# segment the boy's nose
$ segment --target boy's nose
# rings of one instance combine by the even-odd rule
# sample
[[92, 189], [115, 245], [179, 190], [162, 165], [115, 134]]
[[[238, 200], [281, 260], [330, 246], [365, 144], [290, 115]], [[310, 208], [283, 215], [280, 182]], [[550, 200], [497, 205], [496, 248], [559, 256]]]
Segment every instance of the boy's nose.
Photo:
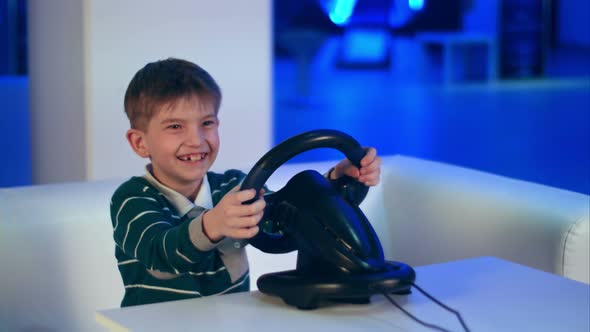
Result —
[[199, 146], [201, 144], [202, 140], [201, 133], [200, 131], [195, 129], [196, 130], [190, 130], [187, 139], [187, 143], [191, 145]]

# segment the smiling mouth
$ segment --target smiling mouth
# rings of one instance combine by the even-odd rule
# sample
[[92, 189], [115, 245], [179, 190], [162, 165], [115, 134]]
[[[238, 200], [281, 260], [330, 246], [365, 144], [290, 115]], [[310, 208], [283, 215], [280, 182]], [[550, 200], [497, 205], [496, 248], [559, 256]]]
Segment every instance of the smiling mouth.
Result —
[[207, 154], [205, 153], [197, 153], [195, 154], [190, 154], [179, 156], [177, 158], [182, 161], [187, 161], [192, 162], [199, 161], [205, 158]]

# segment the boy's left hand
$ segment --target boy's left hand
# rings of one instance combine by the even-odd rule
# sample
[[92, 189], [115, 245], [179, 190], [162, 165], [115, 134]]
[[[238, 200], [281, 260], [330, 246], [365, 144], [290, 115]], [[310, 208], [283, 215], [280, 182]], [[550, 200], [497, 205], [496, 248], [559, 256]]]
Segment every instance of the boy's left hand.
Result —
[[381, 165], [381, 158], [377, 156], [377, 152], [375, 148], [370, 147], [365, 149], [367, 154], [360, 161], [361, 166], [360, 170], [347, 159], [340, 161], [334, 168], [330, 175], [330, 179], [337, 179], [344, 175], [347, 175], [356, 179], [360, 182], [367, 186], [374, 186], [378, 184], [380, 179]]

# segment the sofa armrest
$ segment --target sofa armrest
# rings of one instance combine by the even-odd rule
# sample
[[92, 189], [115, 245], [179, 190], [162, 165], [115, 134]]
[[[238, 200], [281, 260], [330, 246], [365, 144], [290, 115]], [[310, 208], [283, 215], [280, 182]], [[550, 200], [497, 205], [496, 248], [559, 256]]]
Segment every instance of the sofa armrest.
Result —
[[119, 306], [124, 293], [115, 257], [109, 211], [110, 197], [121, 181], [96, 181], [88, 182], [53, 184], [0, 189], [0, 262], [2, 269], [0, 276], [0, 331], [100, 331], [104, 330], [94, 321], [95, 310]]
[[387, 258], [402, 261], [412, 265], [421, 265], [479, 256], [495, 256], [590, 284], [589, 269], [588, 229], [589, 221], [590, 197], [586, 195], [446, 164], [401, 156], [384, 157], [382, 184], [387, 223], [374, 225], [380, 235]]

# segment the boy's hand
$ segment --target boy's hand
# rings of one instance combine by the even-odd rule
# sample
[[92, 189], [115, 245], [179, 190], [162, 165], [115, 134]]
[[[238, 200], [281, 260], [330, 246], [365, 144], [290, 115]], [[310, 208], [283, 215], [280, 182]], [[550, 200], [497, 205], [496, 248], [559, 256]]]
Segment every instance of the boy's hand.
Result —
[[237, 239], [245, 239], [250, 238], [257, 234], [259, 229], [257, 226], [263, 215], [266, 203], [261, 194], [256, 201], [248, 205], [242, 205], [242, 202], [248, 201], [256, 196], [255, 190], [253, 189], [238, 191], [239, 186], [236, 186], [222, 198], [218, 204], [213, 209], [206, 211], [203, 217], [203, 230], [205, 234], [212, 242], [216, 242], [220, 240], [224, 237], [229, 237]]
[[370, 148], [365, 148], [366, 154], [360, 162], [361, 166], [360, 170], [347, 159], [340, 161], [334, 168], [330, 175], [330, 179], [334, 180], [346, 175], [347, 175], [356, 179], [360, 182], [367, 186], [374, 186], [378, 184], [380, 179], [381, 165], [381, 158], [377, 156], [377, 152], [375, 148], [369, 147]]

